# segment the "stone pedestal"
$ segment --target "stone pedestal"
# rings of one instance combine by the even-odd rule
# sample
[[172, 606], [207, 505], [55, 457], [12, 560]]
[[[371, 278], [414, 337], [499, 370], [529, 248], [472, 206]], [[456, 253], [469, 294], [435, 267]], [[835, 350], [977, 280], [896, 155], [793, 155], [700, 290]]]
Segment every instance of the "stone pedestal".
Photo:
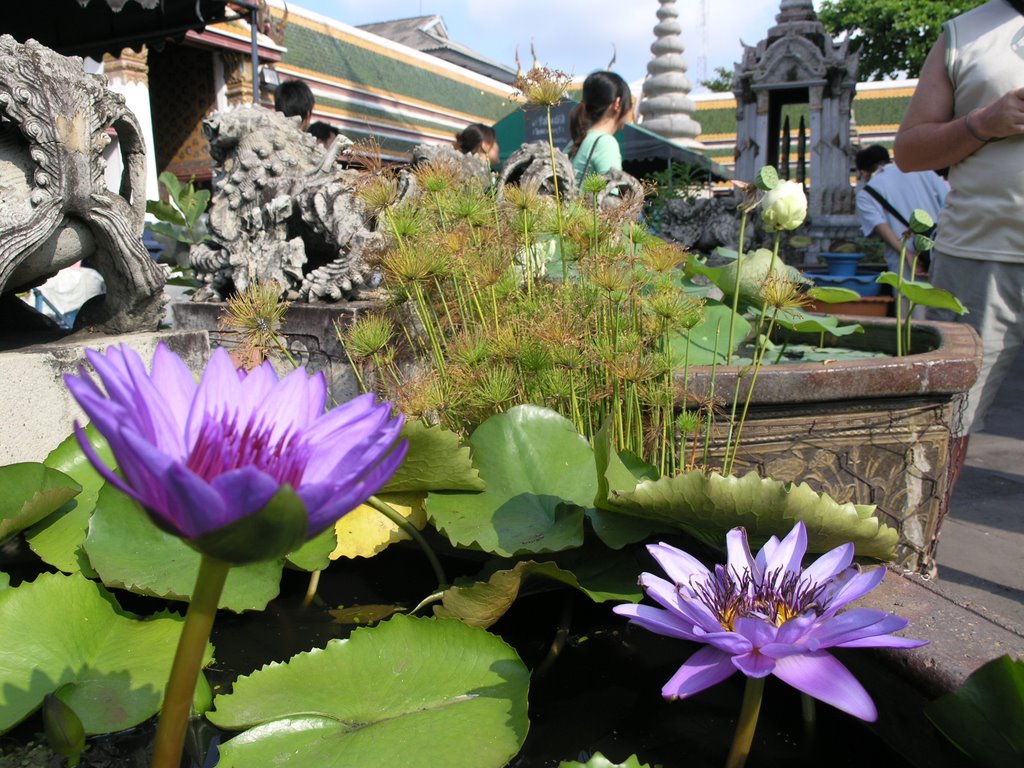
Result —
[[[283, 337], [287, 349], [297, 363], [312, 371], [323, 371], [328, 381], [330, 403], [342, 403], [359, 394], [358, 383], [337, 334], [336, 324], [343, 328], [358, 315], [376, 306], [373, 302], [360, 301], [341, 304], [292, 304], [284, 316]], [[208, 333], [212, 345], [225, 347], [230, 350], [239, 348], [242, 344], [241, 334], [236, 331], [219, 328], [219, 320], [225, 308], [225, 303], [207, 302], [184, 302], [172, 305], [175, 328], [185, 331], [196, 331]], [[282, 374], [291, 367], [286, 360], [273, 359]]]
[[2, 351], [0, 355], [0, 378], [4, 383], [4, 396], [0, 400], [0, 464], [43, 460], [50, 451], [72, 432], [75, 421], [82, 423], [88, 421], [64, 385], [63, 375], [76, 372], [85, 361], [84, 351], [89, 348], [104, 349], [112, 345], [125, 344], [136, 350], [148, 366], [158, 343], [165, 343], [184, 360], [191, 370], [199, 371], [204, 367], [209, 355], [209, 339], [204, 332], [174, 332], [164, 331], [113, 336], [79, 332], [58, 341]]

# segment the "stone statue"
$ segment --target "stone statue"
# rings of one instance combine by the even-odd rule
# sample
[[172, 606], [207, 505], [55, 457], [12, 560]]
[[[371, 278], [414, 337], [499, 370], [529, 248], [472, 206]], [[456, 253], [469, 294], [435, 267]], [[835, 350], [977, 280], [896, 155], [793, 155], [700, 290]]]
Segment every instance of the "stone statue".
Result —
[[[120, 95], [107, 89], [103, 76], [84, 73], [81, 58], [62, 56], [31, 40], [23, 45], [7, 34], [0, 37], [0, 296], [34, 287], [58, 271], [84, 258], [103, 275], [107, 291], [104, 301], [84, 307], [78, 321], [114, 333], [156, 329], [162, 314], [164, 274], [151, 258], [141, 239], [145, 209], [145, 146], [137, 120]], [[109, 129], [116, 133], [124, 169], [119, 192], [111, 192], [105, 185], [103, 152], [110, 142]]]
[[255, 281], [277, 281], [285, 299], [304, 301], [335, 301], [355, 298], [372, 273], [362, 255], [381, 237], [367, 228], [367, 215], [356, 193], [360, 171], [340, 169], [335, 162], [339, 153], [352, 142], [339, 135], [327, 151], [320, 147], [313, 136], [299, 129], [299, 119], [258, 107], [245, 107], [217, 113], [205, 120], [203, 129], [217, 167], [209, 217], [211, 240], [192, 247], [190, 257], [196, 278], [206, 284], [194, 294], [195, 301], [220, 301]]
[[[543, 141], [524, 144], [507, 159], [500, 172], [498, 183], [499, 196], [504, 187], [510, 184], [522, 186], [535, 185], [542, 195], [553, 195], [555, 184], [551, 161], [551, 147]], [[611, 171], [603, 175], [609, 183], [598, 196], [598, 204], [604, 209], [626, 206], [625, 218], [636, 220], [641, 212], [645, 192], [641, 183], [634, 177], [622, 171]], [[579, 195], [571, 160], [564, 152], [556, 149], [554, 153], [559, 195], [564, 199], [572, 199]]]
[[[711, 254], [719, 246], [736, 249], [739, 239], [741, 215], [738, 207], [743, 198], [738, 192], [731, 195], [688, 200], [672, 199], [665, 204], [657, 229], [659, 235], [700, 253]], [[752, 215], [748, 217], [744, 235], [744, 250], [770, 246], [771, 238], [765, 232], [759, 215]]]

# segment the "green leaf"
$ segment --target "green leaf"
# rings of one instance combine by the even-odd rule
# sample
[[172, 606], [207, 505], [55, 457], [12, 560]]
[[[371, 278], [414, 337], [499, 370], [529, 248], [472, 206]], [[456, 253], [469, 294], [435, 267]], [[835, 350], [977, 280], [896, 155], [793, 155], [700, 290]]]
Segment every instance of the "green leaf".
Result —
[[59, 509], [81, 492], [82, 487], [70, 477], [59, 471], [38, 463], [25, 462], [0, 467], [0, 488], [4, 489], [0, 497], [0, 543]]
[[408, 440], [408, 449], [405, 459], [381, 492], [453, 490], [479, 491], [483, 489], [485, 485], [471, 459], [469, 447], [462, 444], [459, 436], [439, 426], [428, 426], [421, 421], [409, 420], [402, 427], [401, 438]]
[[190, 239], [187, 230], [178, 228], [173, 224], [162, 222], [153, 222], [146, 225], [152, 232], [182, 243], [189, 243]]
[[574, 761], [564, 761], [560, 762], [558, 768], [652, 768], [649, 764], [645, 763], [641, 764], [635, 754], [631, 756], [623, 763], [613, 763], [602, 755], [600, 752], [595, 752], [586, 763]]
[[855, 333], [863, 333], [865, 329], [859, 324], [839, 326], [839, 321], [836, 317], [829, 315], [810, 314], [798, 308], [778, 312], [776, 316], [777, 325], [798, 332], [828, 333], [838, 338]]
[[[154, 216], [162, 223], [178, 226], [186, 226], [186, 220], [179, 210], [168, 202], [151, 200], [146, 202], [146, 212]], [[153, 222], [149, 226], [154, 229]]]
[[[158, 528], [134, 501], [112, 486], [106, 486], [101, 492], [85, 544], [86, 551], [99, 576], [107, 586], [122, 588], [135, 593], [185, 601], [190, 599], [199, 570], [200, 554], [179, 538]], [[218, 606], [233, 611], [261, 610], [278, 594], [283, 564], [281, 559], [232, 568], [229, 573]]]
[[679, 330], [670, 332], [671, 356], [675, 364], [680, 367], [686, 362], [690, 365], [710, 365], [716, 362], [725, 362], [728, 353], [735, 350], [752, 331], [752, 327], [749, 321], [741, 315], [737, 315], [733, 324], [732, 342], [729, 344], [729, 335], [731, 308], [718, 302], [709, 301], [704, 305], [702, 321], [687, 331]]
[[[10, 729], [39, 707], [46, 694], [60, 690], [60, 699], [77, 713], [87, 734], [107, 733], [135, 726], [157, 713], [182, 626], [180, 617], [164, 614], [141, 621], [121, 609], [104, 588], [78, 574], [41, 574], [36, 580], [0, 592], [0, 717], [0, 733]], [[206, 662], [212, 658], [212, 647], [207, 647]]]
[[1024, 764], [1024, 659], [1013, 659], [1007, 654], [989, 662], [972, 673], [960, 688], [926, 705], [925, 714], [948, 739], [971, 759], [971, 764], [989, 768]]
[[[82, 486], [82, 491], [67, 505], [26, 531], [26, 538], [32, 550], [47, 563], [65, 572], [80, 572], [91, 579], [96, 575], [82, 547], [98, 494], [105, 481], [92, 465], [78, 443], [76, 436], [71, 434], [43, 460], [45, 465], [62, 472]], [[89, 444], [101, 460], [109, 467], [115, 467], [116, 463], [105, 439], [90, 424], [84, 431]]]
[[176, 201], [180, 198], [182, 190], [182, 185], [178, 178], [172, 173], [168, 171], [164, 171], [158, 175], [158, 180], [167, 190], [171, 200]]
[[456, 621], [398, 616], [376, 627], [356, 629], [347, 641], [331, 640], [325, 648], [297, 655], [284, 664], [272, 664], [235, 682], [231, 694], [218, 696], [209, 718], [216, 726], [231, 730], [250, 729], [221, 745], [219, 768], [283, 765], [364, 768], [371, 766], [402, 766], [406, 768], [500, 768], [520, 750], [528, 730], [527, 697], [530, 674], [514, 651], [498, 637]]
[[238, 565], [278, 559], [298, 549], [305, 540], [308, 524], [308, 514], [304, 504], [291, 486], [283, 485], [264, 507], [257, 512], [239, 519], [211, 533], [197, 537], [189, 543], [192, 547], [205, 554], [231, 564]]
[[798, 270], [788, 265], [780, 258], [775, 259], [773, 264], [772, 250], [761, 248], [751, 252], [745, 253], [741, 262], [735, 260], [718, 267], [709, 267], [698, 258], [696, 254], [691, 254], [684, 269], [687, 275], [701, 274], [706, 277], [723, 292], [723, 304], [731, 304], [731, 298], [736, 291], [737, 269], [739, 273], [739, 295], [741, 304], [761, 307], [761, 286], [770, 274], [795, 282], [808, 282]]
[[86, 746], [86, 735], [84, 727], [76, 712], [53, 693], [47, 693], [44, 697], [42, 712], [45, 734], [49, 745], [55, 752], [68, 760], [68, 765], [73, 767], [78, 765], [79, 759]]
[[741, 477], [694, 471], [654, 481], [645, 481], [631, 487], [627, 484], [616, 487], [612, 477], [607, 498], [598, 500], [599, 506], [677, 527], [714, 546], [722, 548], [727, 531], [737, 526], [744, 526], [753, 545], [759, 545], [773, 535], [782, 537], [791, 530], [797, 520], [802, 520], [807, 527], [808, 552], [821, 553], [847, 542], [854, 542], [857, 555], [884, 560], [893, 559], [898, 538], [897, 531], [884, 525], [873, 514], [874, 506], [837, 502], [827, 495], [815, 492], [808, 485], [785, 483], [751, 472]]
[[494, 571], [486, 581], [467, 582], [463, 585], [453, 586], [444, 591], [441, 604], [434, 606], [434, 615], [443, 618], [455, 618], [471, 626], [488, 628], [504, 615], [515, 601], [526, 584], [531, 581], [541, 580], [558, 582], [579, 589], [579, 583], [573, 574], [552, 562], [538, 562], [530, 560], [517, 562], [511, 568]]
[[836, 303], [853, 302], [858, 301], [862, 298], [860, 294], [852, 289], [832, 286], [817, 286], [807, 290], [806, 295], [811, 298], [822, 302], [831, 304]]
[[337, 545], [337, 538], [334, 525], [333, 525], [305, 543], [287, 556], [287, 562], [300, 570], [311, 571], [322, 570], [330, 564], [330, 555]]
[[597, 490], [592, 450], [570, 421], [553, 411], [533, 405], [523, 405], [491, 417], [475, 430], [470, 439], [478, 469], [487, 486], [482, 493], [431, 492], [426, 501], [428, 518], [457, 546], [470, 546], [504, 556], [564, 550], [582, 545], [584, 508], [590, 506]]
[[968, 310], [960, 301], [947, 290], [934, 287], [926, 281], [918, 281], [904, 280], [902, 284], [899, 283], [899, 276], [893, 272], [882, 272], [875, 282], [892, 286], [896, 290], [916, 305], [948, 310], [960, 315], [966, 314]]

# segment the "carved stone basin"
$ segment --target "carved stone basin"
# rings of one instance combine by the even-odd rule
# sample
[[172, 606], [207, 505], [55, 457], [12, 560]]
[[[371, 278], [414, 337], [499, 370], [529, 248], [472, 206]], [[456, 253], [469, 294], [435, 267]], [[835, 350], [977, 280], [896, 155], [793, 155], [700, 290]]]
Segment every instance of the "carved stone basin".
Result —
[[[877, 505], [880, 517], [900, 531], [899, 566], [928, 575], [935, 573], [934, 557], [940, 526], [948, 507], [950, 429], [956, 429], [960, 397], [975, 381], [980, 366], [981, 342], [971, 327], [954, 323], [916, 323], [913, 328], [913, 354], [897, 357], [763, 366], [758, 376], [734, 471], [752, 470], [785, 481], [802, 481], [840, 501]], [[865, 325], [865, 333], [825, 342], [829, 345], [894, 352], [895, 322], [882, 318]], [[715, 393], [732, 395], [740, 367], [719, 366], [715, 373]], [[693, 368], [690, 372], [690, 388], [705, 393], [711, 382], [711, 368]], [[712, 463], [720, 464], [727, 430], [722, 425], [711, 434]], [[745, 375], [740, 387], [741, 403], [749, 388], [750, 376]], [[793, 340], [817, 342], [816, 334]]]

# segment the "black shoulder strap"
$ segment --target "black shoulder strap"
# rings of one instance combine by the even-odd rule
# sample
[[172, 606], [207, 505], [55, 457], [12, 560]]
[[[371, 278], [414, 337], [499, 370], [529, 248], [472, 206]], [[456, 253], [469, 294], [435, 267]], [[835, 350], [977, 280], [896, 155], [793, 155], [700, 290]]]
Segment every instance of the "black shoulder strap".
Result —
[[603, 133], [597, 137], [592, 145], [585, 164], [579, 177], [581, 181], [585, 178], [594, 152], [598, 143], [606, 134]]
[[864, 188], [868, 193], [880, 203], [883, 207], [905, 226], [909, 228], [909, 221], [902, 215], [875, 189], [868, 184]]
[[1024, 3], [1020, 0], [1006, 0], [1010, 5], [1021, 14], [1024, 15]]

